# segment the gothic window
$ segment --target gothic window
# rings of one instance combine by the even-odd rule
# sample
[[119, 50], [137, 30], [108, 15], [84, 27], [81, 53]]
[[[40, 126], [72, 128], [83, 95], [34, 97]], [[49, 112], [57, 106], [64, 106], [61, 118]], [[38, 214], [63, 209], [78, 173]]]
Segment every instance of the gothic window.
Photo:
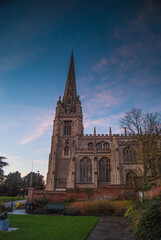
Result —
[[126, 176], [126, 185], [133, 185], [134, 184], [134, 180], [135, 174], [133, 171], [129, 171]]
[[110, 182], [110, 159], [106, 157], [104, 157], [100, 160], [99, 165], [99, 182]]
[[100, 149], [102, 149], [102, 144], [101, 143], [97, 143], [96, 148], [97, 146], [98, 151]]
[[69, 154], [69, 147], [67, 145], [64, 149], [64, 156], [68, 156]]
[[135, 150], [131, 149], [129, 145], [128, 147], [123, 149], [123, 161], [126, 162], [135, 162], [136, 158], [136, 154]]
[[88, 146], [89, 151], [90, 150], [93, 149], [93, 143], [89, 143]]
[[83, 157], [85, 158], [81, 159], [80, 164], [80, 182], [83, 183], [91, 183], [92, 181], [92, 165], [91, 160], [87, 157]]
[[110, 148], [109, 147], [109, 142], [108, 144], [107, 142], [103, 144], [103, 148], [106, 149]]
[[65, 122], [64, 123], [64, 135], [71, 135], [71, 121], [67, 121]]

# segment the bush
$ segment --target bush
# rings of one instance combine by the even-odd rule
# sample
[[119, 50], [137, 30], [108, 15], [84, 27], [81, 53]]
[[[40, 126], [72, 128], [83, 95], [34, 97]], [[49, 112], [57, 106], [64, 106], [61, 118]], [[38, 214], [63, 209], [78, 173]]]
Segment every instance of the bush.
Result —
[[80, 211], [81, 215], [92, 215], [97, 216], [108, 215], [123, 216], [128, 206], [128, 202], [126, 200], [122, 201], [118, 201], [102, 200], [91, 200], [93, 201], [78, 202], [74, 202], [71, 206], [79, 211]]
[[80, 210], [79, 212], [76, 208], [70, 207], [69, 207], [65, 209], [64, 215], [72, 216], [76, 216], [80, 215]]
[[2, 204], [0, 204], [0, 212], [5, 212], [3, 211], [11, 212], [12, 211], [12, 207], [6, 207]]
[[134, 236], [138, 238], [140, 238], [152, 240], [159, 240], [161, 237], [161, 229], [160, 225], [161, 221], [161, 210], [160, 205], [158, 200], [154, 199], [153, 199], [146, 203], [146, 207], [144, 211], [142, 213], [140, 219], [134, 232]]
[[34, 207], [37, 208], [45, 208], [48, 202], [48, 199], [44, 197], [40, 198], [35, 198], [34, 201]]

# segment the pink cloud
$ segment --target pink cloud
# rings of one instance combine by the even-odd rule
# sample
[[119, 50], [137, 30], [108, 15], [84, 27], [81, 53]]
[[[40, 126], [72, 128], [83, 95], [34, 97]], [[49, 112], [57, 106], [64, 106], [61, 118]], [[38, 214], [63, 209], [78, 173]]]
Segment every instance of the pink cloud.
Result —
[[93, 71], [98, 70], [102, 70], [108, 63], [108, 61], [104, 58], [102, 58], [102, 60], [95, 64], [92, 68], [92, 70], [95, 70]]
[[36, 127], [34, 128], [36, 129], [33, 129], [32, 133], [31, 133], [23, 139], [20, 143], [20, 145], [23, 145], [28, 143], [34, 140], [35, 140], [40, 137], [47, 131], [48, 131], [53, 124], [53, 116], [51, 116], [53, 115], [49, 116], [44, 120]]

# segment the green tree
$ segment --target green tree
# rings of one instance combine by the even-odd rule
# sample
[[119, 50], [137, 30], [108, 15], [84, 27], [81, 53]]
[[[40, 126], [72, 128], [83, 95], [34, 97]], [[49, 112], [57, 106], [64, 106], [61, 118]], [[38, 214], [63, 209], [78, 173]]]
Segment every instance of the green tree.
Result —
[[135, 135], [136, 153], [136, 161], [138, 164], [138, 173], [142, 176], [144, 180], [144, 184], [147, 184], [149, 177], [149, 176], [153, 176], [154, 178], [158, 177], [161, 173], [161, 151], [160, 147], [161, 141], [161, 114], [157, 112], [153, 113], [143, 113], [142, 109], [136, 108], [132, 108], [131, 110], [125, 113], [125, 115], [120, 121], [121, 128], [123, 128], [127, 133]]
[[10, 173], [6, 176], [2, 184], [1, 188], [3, 189], [3, 193], [6, 195], [11, 196], [16, 196], [20, 194], [22, 194], [23, 189], [23, 185], [21, 175], [22, 174], [17, 171], [16, 172]]
[[38, 189], [42, 190], [45, 189], [45, 184], [43, 178], [44, 178], [43, 175], [42, 175], [38, 172], [39, 173], [31, 172], [28, 174], [24, 177], [23, 176], [23, 181], [24, 191], [26, 194], [26, 189], [30, 187], [30, 186], [36, 188], [34, 189]]
[[8, 163], [2, 160], [8, 159], [6, 157], [0, 156], [0, 184], [3, 180], [4, 176], [4, 172], [3, 167], [8, 166]]

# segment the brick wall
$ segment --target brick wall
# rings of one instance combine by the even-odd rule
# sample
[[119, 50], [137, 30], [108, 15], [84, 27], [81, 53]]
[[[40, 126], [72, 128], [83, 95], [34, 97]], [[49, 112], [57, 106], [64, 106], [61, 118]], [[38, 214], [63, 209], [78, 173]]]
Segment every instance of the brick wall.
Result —
[[35, 197], [36, 198], [45, 197], [51, 202], [63, 201], [67, 199], [83, 200], [92, 199], [102, 199], [119, 198], [123, 198], [129, 196], [135, 196], [135, 192], [133, 187], [123, 186], [110, 186], [106, 187], [97, 189], [93, 189], [91, 192], [89, 189], [78, 189], [80, 190], [69, 189], [65, 192], [48, 191], [34, 190], [30, 188], [28, 191], [28, 201], [33, 201]]
[[154, 186], [148, 191], [144, 192], [145, 199], [146, 198], [151, 198], [161, 195], [161, 180], [160, 180], [156, 182], [156, 186]]

